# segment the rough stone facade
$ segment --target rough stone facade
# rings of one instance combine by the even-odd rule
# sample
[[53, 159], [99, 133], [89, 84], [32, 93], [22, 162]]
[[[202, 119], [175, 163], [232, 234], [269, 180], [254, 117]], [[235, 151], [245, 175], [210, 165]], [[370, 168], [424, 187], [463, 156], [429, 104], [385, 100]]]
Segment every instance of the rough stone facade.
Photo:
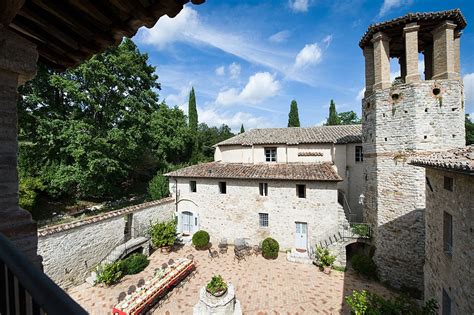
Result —
[[[443, 307], [443, 289], [451, 299], [451, 314], [474, 314], [474, 289], [474, 270], [473, 266], [474, 256], [474, 244], [473, 240], [474, 234], [474, 176], [428, 168], [426, 168], [426, 177], [432, 190], [426, 185], [426, 205], [425, 220], [426, 231], [425, 264], [424, 268], [425, 276], [425, 299], [435, 298], [440, 306]], [[443, 221], [444, 211], [452, 215], [452, 254], [448, 255], [444, 250], [443, 235]], [[444, 189], [444, 176], [453, 178], [454, 182], [453, 191]]]
[[406, 160], [412, 155], [418, 155], [437, 150], [445, 150], [464, 145], [464, 119], [463, 86], [459, 80], [437, 80], [406, 84], [394, 85], [386, 89], [380, 89], [363, 99], [363, 131], [365, 174], [364, 211], [365, 220], [374, 226], [374, 244], [376, 248], [374, 259], [377, 265], [381, 280], [399, 288], [408, 287], [423, 291], [424, 237], [425, 179], [425, 170], [407, 164]]
[[173, 219], [175, 207], [172, 197], [107, 213], [72, 223], [49, 227], [39, 230], [38, 252], [43, 258], [44, 272], [57, 284], [64, 288], [82, 283], [102, 260], [117, 246], [124, 242], [125, 217], [132, 213], [132, 238], [145, 235], [151, 222], [160, 221], [167, 221]]
[[[279, 242], [281, 250], [295, 248], [295, 222], [306, 222], [308, 231], [308, 246], [315, 244], [317, 240], [339, 225], [344, 218], [344, 213], [337, 201], [337, 182], [297, 181], [207, 179], [185, 178], [177, 178], [177, 187], [179, 195], [178, 211], [180, 216], [183, 212], [192, 212], [193, 233], [201, 228], [209, 232], [212, 241], [215, 245], [223, 238], [227, 238], [228, 243], [233, 243], [236, 238], [248, 238], [250, 243], [257, 244], [270, 235]], [[296, 184], [306, 184], [306, 198], [298, 198], [296, 191]], [[263, 227], [259, 226], [259, 213], [268, 213], [269, 227]], [[268, 183], [268, 196], [259, 196], [259, 183]], [[218, 185], [219, 181], [226, 181], [227, 194], [220, 194]], [[190, 192], [189, 183], [192, 179], [197, 182], [196, 192]], [[170, 179], [171, 191], [175, 183], [174, 179]]]

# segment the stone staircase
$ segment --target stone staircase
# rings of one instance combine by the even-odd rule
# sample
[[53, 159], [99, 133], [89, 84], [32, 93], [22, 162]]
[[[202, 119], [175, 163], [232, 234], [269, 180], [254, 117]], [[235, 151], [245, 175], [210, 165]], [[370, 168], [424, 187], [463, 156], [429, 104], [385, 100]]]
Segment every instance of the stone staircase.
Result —
[[302, 252], [297, 251], [294, 247], [290, 252], [287, 252], [287, 260], [291, 262], [303, 264], [312, 264], [313, 262], [313, 260], [311, 259], [308, 251]]

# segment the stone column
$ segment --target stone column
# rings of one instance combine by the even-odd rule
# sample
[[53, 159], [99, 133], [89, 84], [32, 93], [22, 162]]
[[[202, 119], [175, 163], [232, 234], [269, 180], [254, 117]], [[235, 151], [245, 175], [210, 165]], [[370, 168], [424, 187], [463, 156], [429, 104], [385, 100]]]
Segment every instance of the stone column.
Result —
[[425, 69], [424, 70], [425, 80], [431, 80], [433, 75], [433, 44], [431, 43], [427, 45], [426, 44], [424, 51], [423, 50], [424, 60], [424, 65]]
[[460, 38], [462, 33], [458, 31], [459, 32], [455, 32], [454, 37], [454, 72], [460, 77], [461, 70], [460, 61]]
[[375, 82], [374, 71], [374, 51], [373, 46], [368, 46], [364, 47], [363, 52], [365, 60], [365, 79], [366, 85], [364, 97], [366, 97], [372, 93], [373, 91], [373, 86]]
[[454, 71], [454, 30], [457, 25], [449, 21], [444, 21], [432, 32], [433, 36], [433, 79], [459, 79], [459, 74]]
[[374, 45], [374, 83], [373, 90], [389, 88], [391, 86], [390, 77], [390, 71], [389, 48], [389, 44], [390, 38], [382, 32], [379, 32], [373, 35], [372, 42]]
[[404, 37], [405, 41], [405, 55], [406, 73], [405, 82], [407, 83], [416, 82], [420, 81], [420, 76], [418, 70], [418, 34], [419, 26], [416, 22], [407, 24], [403, 30]]
[[38, 266], [41, 266], [41, 260], [37, 253], [37, 227], [29, 212], [19, 208], [17, 160], [18, 151], [17, 126], [17, 114], [18, 86], [33, 78], [36, 73], [36, 63], [38, 56], [36, 46], [14, 33], [5, 29], [0, 24], [0, 219], [0, 232], [12, 241], [18, 248], [22, 250], [31, 261]]

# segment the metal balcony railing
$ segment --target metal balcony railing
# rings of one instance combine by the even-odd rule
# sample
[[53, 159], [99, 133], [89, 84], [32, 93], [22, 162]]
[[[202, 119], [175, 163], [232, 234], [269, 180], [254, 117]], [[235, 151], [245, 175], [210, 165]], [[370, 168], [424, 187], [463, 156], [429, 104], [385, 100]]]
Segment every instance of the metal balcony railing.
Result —
[[40, 314], [56, 315], [72, 314], [76, 315], [87, 314], [85, 310], [70, 297], [56, 284], [36, 267], [4, 236], [0, 234], [0, 315], [33, 314], [31, 315]]
[[371, 225], [367, 223], [363, 223], [349, 222], [351, 223], [343, 224], [342, 229], [342, 238], [344, 239], [357, 238], [357, 239], [362, 238], [367, 238], [367, 239], [372, 237], [372, 232]]

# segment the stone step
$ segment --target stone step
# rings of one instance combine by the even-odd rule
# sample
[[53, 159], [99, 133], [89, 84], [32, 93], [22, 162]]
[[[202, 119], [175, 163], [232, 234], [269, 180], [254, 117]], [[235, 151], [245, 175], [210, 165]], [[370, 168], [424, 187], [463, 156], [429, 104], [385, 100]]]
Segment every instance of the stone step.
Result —
[[312, 264], [313, 262], [311, 258], [310, 259], [309, 254], [307, 251], [302, 253], [303, 252], [298, 252], [297, 250], [293, 248], [291, 251], [292, 252], [287, 252], [287, 259], [288, 261], [302, 264]]

